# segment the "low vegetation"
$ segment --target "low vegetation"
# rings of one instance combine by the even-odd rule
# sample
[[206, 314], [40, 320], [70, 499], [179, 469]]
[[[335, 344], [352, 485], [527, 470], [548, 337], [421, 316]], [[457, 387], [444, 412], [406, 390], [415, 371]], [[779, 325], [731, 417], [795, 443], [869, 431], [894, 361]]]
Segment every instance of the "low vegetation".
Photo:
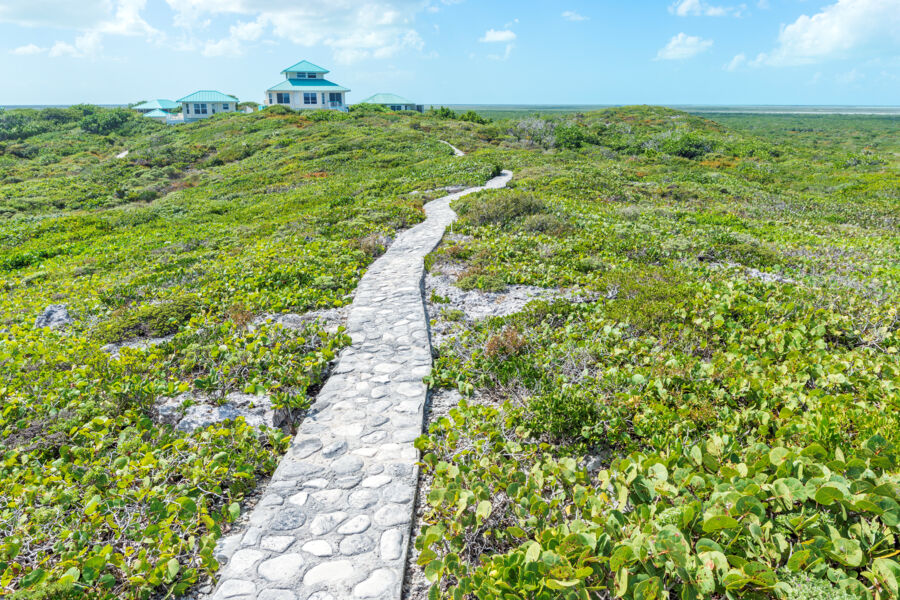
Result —
[[[290, 438], [280, 431], [251, 429], [240, 419], [185, 433], [153, 421], [155, 402], [186, 392], [222, 399], [232, 392], [268, 395], [276, 408], [302, 415], [330, 362], [350, 340], [343, 332], [329, 333], [313, 322], [301, 332], [258, 321], [265, 315], [342, 307], [369, 263], [384, 250], [383, 241], [424, 218], [419, 200], [407, 192], [460, 183], [482, 183], [495, 167], [479, 157], [454, 160], [446, 146], [393, 115], [309, 119], [272, 110], [246, 115], [225, 115], [191, 126], [166, 127], [123, 111], [76, 107], [0, 113], [0, 290], [0, 445], [0, 591], [18, 598], [146, 598], [157, 592], [181, 594], [203, 575], [215, 573], [214, 545], [238, 515], [243, 497], [276, 465]], [[49, 304], [66, 304], [74, 322], [66, 329], [35, 329], [33, 320]], [[104, 351], [105, 344], [161, 337], [157, 346]]]
[[[517, 174], [510, 189], [467, 197], [454, 205], [462, 216], [454, 232], [470, 241], [442, 247], [427, 262], [453, 261], [463, 269], [458, 286], [488, 289], [481, 281], [573, 288], [599, 299], [585, 304], [534, 302], [520, 314], [479, 322], [442, 348], [431, 382], [475, 397], [435, 422], [420, 443], [429, 487], [423, 528], [416, 542], [424, 572], [434, 583], [431, 598], [784, 598], [896, 598], [900, 573], [897, 557], [900, 490], [897, 464], [900, 361], [897, 306], [900, 274], [894, 255], [898, 198], [897, 147], [886, 142], [897, 120], [817, 119], [818, 140], [792, 139], [769, 123], [760, 138], [739, 132], [738, 127], [763, 128], [754, 118], [732, 119], [733, 130], [670, 110], [628, 108], [543, 121], [534, 117], [506, 123], [515, 146], [544, 150], [503, 154]], [[823, 149], [822, 139], [842, 140], [863, 125], [881, 142], [881, 152], [835, 143]], [[551, 216], [566, 227], [534, 228], [529, 222]]]
[[[456, 262], [462, 288], [497, 292], [512, 284], [570, 288], [593, 302], [534, 302], [520, 313], [471, 325], [441, 351], [429, 384], [459, 389], [467, 398], [418, 440], [429, 482], [423, 528], [415, 541], [434, 598], [777, 598], [792, 600], [898, 597], [900, 338], [898, 331], [898, 140], [896, 119], [727, 117], [715, 122], [660, 108], [631, 107], [584, 114], [489, 119], [447, 111], [399, 115], [374, 106], [300, 116], [275, 107], [251, 114], [225, 114], [191, 125], [167, 127], [124, 111], [83, 107], [0, 113], [0, 587], [15, 598], [138, 598], [181, 593], [217, 568], [212, 548], [239, 515], [242, 500], [275, 465], [290, 440], [283, 431], [251, 428], [239, 418], [186, 433], [153, 420], [155, 402], [187, 391], [220, 400], [235, 391], [266, 396], [301, 417], [334, 357], [350, 340], [313, 322], [300, 331], [265, 322], [265, 315], [340, 307], [395, 233], [424, 219], [421, 192], [449, 185], [482, 183], [502, 167], [516, 172], [509, 189], [483, 192], [457, 201], [456, 237], [428, 259]], [[36, 329], [33, 320], [50, 304], [66, 304], [74, 322], [64, 329]], [[104, 345], [155, 337], [158, 344], [109, 352]], [[440, 138], [470, 153], [455, 159]], [[446, 317], [464, 323], [459, 311], [445, 302]]]

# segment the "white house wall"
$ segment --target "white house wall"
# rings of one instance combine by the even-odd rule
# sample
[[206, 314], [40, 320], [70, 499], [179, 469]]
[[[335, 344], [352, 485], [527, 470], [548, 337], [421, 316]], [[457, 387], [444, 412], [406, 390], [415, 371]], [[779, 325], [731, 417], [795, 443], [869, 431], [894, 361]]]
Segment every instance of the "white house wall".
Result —
[[[306, 92], [309, 93], [316, 93], [317, 103], [308, 105], [303, 102], [303, 92], [283, 92], [267, 91], [265, 99], [266, 105], [279, 105], [277, 98], [277, 93], [288, 94], [290, 98], [290, 104], [280, 104], [295, 110], [308, 110], [315, 109], [332, 108], [329, 103], [329, 98], [331, 93], [338, 93], [336, 92]], [[345, 93], [341, 92], [341, 106], [336, 108], [340, 109], [346, 107]], [[322, 102], [324, 93], [325, 103]]]
[[[229, 103], [211, 102], [190, 102], [192, 103], [182, 102], [182, 112], [185, 121], [195, 121], [211, 117], [215, 114], [226, 112], [235, 112], [237, 109], [237, 103], [233, 102]], [[194, 104], [205, 104], [207, 107], [207, 114], [194, 113]], [[188, 112], [187, 106], [190, 106], [190, 112]], [[227, 104], [227, 109], [222, 107]]]

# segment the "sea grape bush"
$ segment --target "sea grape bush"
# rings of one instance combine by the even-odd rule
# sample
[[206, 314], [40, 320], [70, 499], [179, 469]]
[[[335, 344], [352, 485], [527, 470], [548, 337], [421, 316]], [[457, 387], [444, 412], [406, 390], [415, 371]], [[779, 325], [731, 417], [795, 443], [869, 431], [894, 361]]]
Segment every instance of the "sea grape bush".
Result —
[[[885, 599], [898, 597], [897, 503], [900, 388], [900, 271], [895, 257], [898, 172], [895, 119], [810, 119], [816, 133], [797, 132], [797, 119], [729, 117], [730, 129], [673, 111], [631, 107], [552, 119], [519, 119], [504, 144], [528, 150], [503, 154], [516, 176], [508, 190], [484, 192], [453, 203], [460, 216], [452, 239], [427, 258], [426, 267], [458, 274], [459, 287], [502, 291], [509, 283], [564, 288], [578, 301], [534, 302], [518, 314], [457, 327], [456, 337], [441, 348], [428, 384], [455, 388], [473, 400], [435, 422], [420, 441], [427, 489], [425, 513], [415, 546], [434, 598], [624, 598], [632, 600], [675, 598]], [[536, 216], [556, 218], [564, 227], [538, 228], [528, 222]], [[851, 140], [879, 147], [857, 161]], [[520, 204], [538, 207], [534, 213], [515, 210]]]
[[713, 434], [702, 444], [676, 447], [662, 453], [633, 453], [613, 461], [609, 468], [591, 474], [570, 457], [557, 457], [551, 446], [535, 443], [523, 429], [510, 429], [500, 410], [463, 404], [436, 423], [418, 443], [427, 473], [434, 477], [426, 500], [428, 525], [417, 538], [418, 560], [434, 583], [430, 598], [592, 598], [604, 591], [618, 598], [634, 599], [735, 597], [790, 598], [795, 574], [813, 578], [834, 597], [897, 598], [900, 563], [895, 559], [900, 522], [900, 490], [895, 451], [882, 437], [872, 437], [850, 456], [814, 443], [802, 449], [772, 445]]

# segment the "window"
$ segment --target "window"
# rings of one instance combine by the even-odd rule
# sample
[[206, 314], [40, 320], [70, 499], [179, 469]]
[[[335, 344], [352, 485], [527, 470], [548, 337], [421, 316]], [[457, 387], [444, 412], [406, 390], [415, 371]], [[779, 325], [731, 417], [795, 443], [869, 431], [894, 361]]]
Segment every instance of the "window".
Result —
[[391, 105], [390, 108], [390, 110], [395, 111], [399, 111], [403, 110], [403, 107], [399, 105]]
[[225, 111], [229, 110], [229, 104], [227, 103], [223, 103], [222, 108], [222, 110], [226, 110]]
[[304, 104], [307, 105], [312, 105], [317, 104], [317, 97], [316, 93], [304, 92], [303, 96]]
[[290, 104], [290, 93], [276, 93], [276, 102], [279, 104]]
[[190, 114], [190, 104], [184, 104], [184, 110], [185, 114]]
[[208, 111], [207, 104], [203, 103], [204, 104], [194, 104], [194, 108], [193, 110], [194, 114], [208, 114]]
[[270, 105], [274, 103], [273, 96], [273, 94], [269, 93], [268, 95], [269, 103]]
[[329, 100], [330, 102], [340, 104], [342, 100], [341, 95], [340, 93], [329, 93]]
[[306, 77], [310, 79], [315, 79], [317, 78], [317, 74], [315, 73], [306, 73]]

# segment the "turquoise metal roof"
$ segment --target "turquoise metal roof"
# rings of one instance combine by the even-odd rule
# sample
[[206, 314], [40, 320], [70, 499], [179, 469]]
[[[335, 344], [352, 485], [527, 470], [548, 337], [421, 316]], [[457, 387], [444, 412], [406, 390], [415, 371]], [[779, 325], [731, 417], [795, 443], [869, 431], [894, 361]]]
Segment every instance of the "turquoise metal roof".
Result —
[[291, 72], [301, 72], [324, 73], [328, 73], [329, 71], [305, 60], [303, 60], [283, 70], [282, 73]]
[[133, 107], [136, 110], [152, 110], [156, 109], [165, 110], [173, 110], [179, 108], [179, 104], [170, 100], [164, 99], [157, 99], [155, 100], [147, 101]]
[[162, 110], [158, 109], [155, 109], [145, 114], [144, 113], [144, 117], [157, 118], [168, 117], [172, 115]]
[[359, 102], [362, 103], [388, 105], [415, 105], [415, 103], [398, 95], [389, 93], [378, 93]]
[[266, 90], [269, 91], [304, 91], [317, 92], [321, 91], [332, 92], [347, 92], [351, 90], [324, 79], [287, 79]]
[[192, 102], [233, 102], [237, 103], [238, 99], [232, 96], [227, 95], [217, 91], [209, 90], [202, 90], [193, 93], [178, 100], [179, 103]]

